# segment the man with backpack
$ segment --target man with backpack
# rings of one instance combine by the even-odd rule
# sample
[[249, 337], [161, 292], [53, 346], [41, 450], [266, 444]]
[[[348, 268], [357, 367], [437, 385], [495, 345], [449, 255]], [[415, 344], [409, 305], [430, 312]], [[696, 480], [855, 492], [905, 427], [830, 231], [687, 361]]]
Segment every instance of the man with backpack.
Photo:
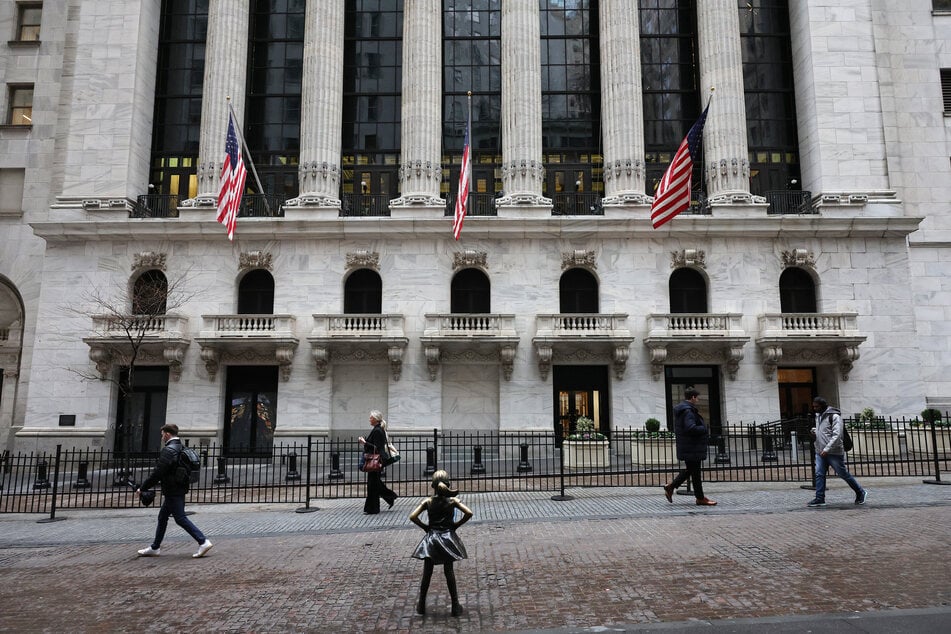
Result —
[[160, 547], [165, 535], [169, 516], [173, 517], [176, 523], [186, 531], [199, 545], [197, 552], [193, 555], [194, 559], [202, 557], [214, 546], [185, 514], [185, 497], [189, 489], [191, 465], [182, 465], [182, 461], [189, 462], [183, 455], [183, 445], [178, 437], [179, 427], [174, 424], [166, 424], [161, 429], [163, 447], [154, 470], [136, 491], [140, 495], [160, 482], [162, 487], [163, 501], [158, 517], [158, 522], [153, 543], [148, 547], [138, 550], [139, 557], [160, 556]]
[[813, 407], [816, 417], [816, 425], [812, 432], [815, 442], [815, 497], [806, 505], [810, 507], [825, 507], [826, 479], [827, 470], [830, 465], [837, 475], [843, 479], [856, 494], [855, 505], [861, 505], [865, 503], [868, 493], [851, 474], [845, 465], [845, 450], [843, 443], [845, 436], [844, 424], [839, 410], [829, 406], [824, 398], [818, 396], [813, 399]]

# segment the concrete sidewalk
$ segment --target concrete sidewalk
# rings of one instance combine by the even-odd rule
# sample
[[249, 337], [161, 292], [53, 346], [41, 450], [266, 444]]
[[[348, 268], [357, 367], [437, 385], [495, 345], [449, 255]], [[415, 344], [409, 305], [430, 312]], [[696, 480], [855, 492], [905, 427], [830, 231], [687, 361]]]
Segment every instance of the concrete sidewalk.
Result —
[[[172, 523], [159, 558], [137, 558], [134, 551], [150, 542], [157, 510], [153, 508], [115, 511], [60, 511], [61, 522], [36, 523], [45, 516], [0, 515], [0, 630], [5, 631], [282, 631], [596, 631], [646, 630], [683, 631], [701, 626], [723, 631], [833, 631], [848, 614], [848, 626], [863, 631], [902, 631], [903, 623], [918, 631], [947, 631], [950, 603], [951, 487], [924, 485], [920, 479], [862, 478], [870, 493], [866, 506], [854, 506], [852, 492], [839, 480], [830, 480], [827, 508], [806, 509], [811, 493], [794, 484], [712, 483], [706, 493], [721, 503], [713, 508], [696, 507], [689, 496], [678, 496], [668, 505], [660, 489], [573, 489], [573, 501], [554, 501], [545, 493], [462, 494], [476, 517], [459, 531], [470, 557], [456, 566], [464, 612], [460, 618], [450, 617], [444, 579], [434, 575], [427, 615], [415, 615], [414, 606], [422, 563], [408, 556], [422, 534], [406, 520], [417, 499], [399, 499], [394, 509], [375, 516], [362, 515], [362, 499], [313, 500], [318, 511], [297, 514], [291, 505], [192, 505], [193, 519], [216, 545], [205, 559], [193, 560], [194, 543]], [[896, 610], [932, 610], [902, 616]], [[163, 606], [175, 606], [156, 620]]]

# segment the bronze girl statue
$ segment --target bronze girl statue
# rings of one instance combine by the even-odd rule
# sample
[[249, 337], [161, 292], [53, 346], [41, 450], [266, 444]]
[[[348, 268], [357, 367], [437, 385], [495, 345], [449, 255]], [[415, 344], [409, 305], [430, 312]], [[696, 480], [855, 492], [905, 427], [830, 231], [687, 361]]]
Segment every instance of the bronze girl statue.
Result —
[[[457, 617], [461, 612], [453, 566], [453, 562], [467, 558], [466, 549], [455, 531], [472, 517], [472, 511], [457, 498], [458, 491], [451, 488], [449, 473], [443, 470], [437, 470], [432, 477], [432, 486], [435, 494], [422, 501], [409, 517], [411, 521], [427, 532], [415, 549], [413, 557], [424, 560], [424, 569], [417, 606], [417, 614], [424, 614], [427, 593], [435, 565], [443, 565], [446, 579], [452, 602], [451, 614]], [[424, 510], [428, 512], [428, 524], [423, 523], [419, 518]], [[457, 523], [455, 518], [456, 508], [463, 514]]]

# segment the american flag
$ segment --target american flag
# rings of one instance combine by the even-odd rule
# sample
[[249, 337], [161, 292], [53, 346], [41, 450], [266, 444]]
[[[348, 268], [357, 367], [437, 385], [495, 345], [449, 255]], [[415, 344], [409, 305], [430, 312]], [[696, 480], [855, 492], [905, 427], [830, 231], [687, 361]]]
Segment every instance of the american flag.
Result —
[[689, 208], [691, 195], [692, 175], [694, 160], [698, 161], [703, 129], [709, 107], [709, 103], [697, 121], [693, 125], [679, 147], [659, 184], [651, 208], [651, 221], [655, 230], [672, 219], [676, 215]]
[[468, 198], [470, 187], [471, 174], [470, 153], [471, 112], [467, 122], [463, 153], [456, 199], [453, 225], [452, 229], [455, 240], [458, 240], [462, 229], [467, 209]]
[[226, 226], [229, 240], [233, 240], [238, 214], [247, 176], [243, 158], [238, 143], [235, 129], [233, 113], [229, 112], [229, 121], [226, 142], [226, 154], [220, 178], [220, 187], [218, 195], [217, 212], [217, 221]]

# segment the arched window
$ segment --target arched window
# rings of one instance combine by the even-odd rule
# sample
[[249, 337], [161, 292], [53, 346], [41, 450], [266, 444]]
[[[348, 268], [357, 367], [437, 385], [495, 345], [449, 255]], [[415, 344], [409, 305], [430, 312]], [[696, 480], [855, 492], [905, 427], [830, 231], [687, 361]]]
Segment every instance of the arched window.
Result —
[[451, 313], [489, 313], [491, 304], [490, 299], [490, 283], [488, 278], [481, 270], [470, 268], [459, 271], [453, 278], [451, 284]]
[[266, 315], [273, 314], [274, 298], [274, 281], [272, 276], [268, 271], [261, 269], [256, 269], [247, 273], [240, 282], [238, 293], [238, 314], [262, 314]]
[[382, 314], [382, 282], [378, 273], [369, 269], [359, 269], [350, 274], [345, 283], [344, 294], [344, 314]]
[[817, 306], [815, 282], [809, 273], [803, 269], [794, 267], [785, 269], [780, 277], [779, 284], [780, 289], [781, 313], [817, 313]]
[[669, 278], [670, 313], [707, 313], [707, 294], [706, 281], [698, 271], [688, 268], [681, 268], [674, 271]]
[[165, 276], [161, 271], [153, 269], [144, 272], [134, 281], [132, 295], [132, 311], [134, 315], [160, 315], [165, 314], [167, 307], [168, 284]]
[[585, 269], [574, 268], [566, 271], [561, 277], [559, 285], [560, 301], [560, 313], [599, 313], [598, 283], [595, 277]]

